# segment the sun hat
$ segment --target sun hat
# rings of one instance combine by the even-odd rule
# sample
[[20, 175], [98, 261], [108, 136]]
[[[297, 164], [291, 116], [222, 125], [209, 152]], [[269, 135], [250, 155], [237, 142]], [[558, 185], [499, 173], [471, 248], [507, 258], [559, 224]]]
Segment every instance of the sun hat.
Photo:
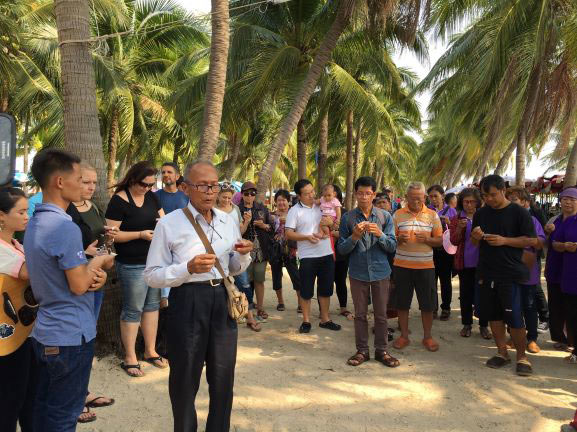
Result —
[[577, 188], [573, 187], [570, 187], [563, 190], [560, 195], [560, 198], [569, 197], [575, 199], [577, 199]]

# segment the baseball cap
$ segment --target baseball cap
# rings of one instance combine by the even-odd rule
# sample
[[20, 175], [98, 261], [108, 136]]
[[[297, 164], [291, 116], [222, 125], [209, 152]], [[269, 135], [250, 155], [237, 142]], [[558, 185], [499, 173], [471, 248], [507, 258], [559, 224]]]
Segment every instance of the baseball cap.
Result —
[[257, 189], [256, 185], [252, 182], [249, 181], [242, 184], [241, 191], [252, 190], [250, 189], [256, 190], [258, 190]]

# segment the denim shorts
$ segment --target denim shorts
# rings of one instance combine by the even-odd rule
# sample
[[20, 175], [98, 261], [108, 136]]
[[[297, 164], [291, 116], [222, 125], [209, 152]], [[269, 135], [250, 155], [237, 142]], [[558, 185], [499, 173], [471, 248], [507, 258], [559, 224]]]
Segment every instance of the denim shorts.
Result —
[[125, 264], [117, 262], [116, 267], [117, 275], [122, 287], [123, 297], [122, 309], [120, 319], [125, 322], [131, 322], [136, 323], [140, 322], [142, 313], [147, 312], [158, 311], [160, 306], [161, 289], [153, 288], [148, 287], [143, 277], [143, 272], [146, 265], [136, 264]]

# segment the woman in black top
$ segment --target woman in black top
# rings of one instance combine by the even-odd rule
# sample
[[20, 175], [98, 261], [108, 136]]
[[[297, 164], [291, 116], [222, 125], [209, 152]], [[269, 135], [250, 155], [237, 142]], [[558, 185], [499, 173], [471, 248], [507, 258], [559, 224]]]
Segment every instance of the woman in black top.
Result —
[[158, 315], [160, 300], [160, 290], [148, 287], [144, 281], [143, 275], [150, 243], [157, 220], [164, 215], [159, 200], [150, 189], [155, 185], [157, 170], [144, 160], [136, 164], [130, 168], [125, 177], [116, 187], [115, 194], [111, 199], [106, 212], [106, 225], [120, 229], [115, 237], [116, 261], [116, 269], [123, 291], [123, 302], [120, 320], [121, 336], [125, 354], [121, 367], [129, 375], [133, 377], [143, 376], [140, 365], [137, 360], [135, 346], [139, 326], [141, 327], [145, 346], [144, 360], [159, 368], [165, 368], [169, 365], [156, 351], [155, 347], [158, 324]]

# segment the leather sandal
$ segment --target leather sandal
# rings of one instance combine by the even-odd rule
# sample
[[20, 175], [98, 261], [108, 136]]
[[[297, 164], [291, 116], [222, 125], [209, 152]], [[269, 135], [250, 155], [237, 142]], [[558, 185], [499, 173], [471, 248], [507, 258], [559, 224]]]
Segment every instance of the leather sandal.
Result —
[[422, 343], [425, 348], [429, 351], [432, 352], [437, 352], [439, 348], [439, 344], [431, 337], [423, 339]]
[[347, 360], [347, 364], [351, 366], [358, 366], [367, 361], [371, 359], [368, 353], [358, 352], [352, 356]]
[[404, 338], [402, 335], [393, 342], [393, 347], [396, 349], [401, 350], [408, 346], [410, 344], [410, 340], [408, 338]]
[[393, 368], [400, 366], [400, 364], [399, 360], [395, 358], [390, 355], [385, 351], [386, 352], [376, 352], [375, 355], [375, 360], [379, 362], [388, 367]]
[[247, 322], [246, 324], [248, 328], [255, 332], [260, 332], [262, 329], [259, 323], [255, 322]]

